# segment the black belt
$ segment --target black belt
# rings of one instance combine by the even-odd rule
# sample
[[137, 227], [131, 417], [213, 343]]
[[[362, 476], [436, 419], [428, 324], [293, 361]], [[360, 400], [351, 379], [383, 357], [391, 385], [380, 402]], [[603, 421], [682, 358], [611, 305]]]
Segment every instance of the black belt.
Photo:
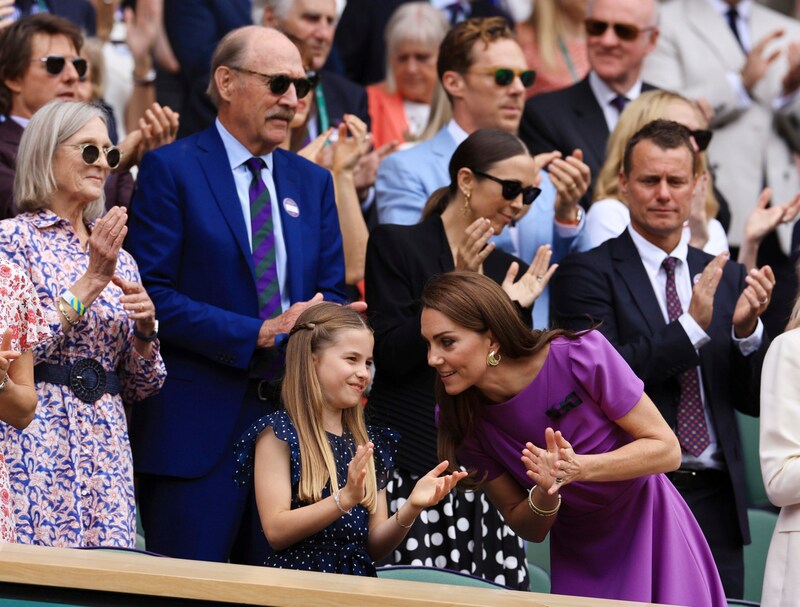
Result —
[[71, 365], [58, 365], [46, 363], [39, 363], [34, 368], [34, 381], [68, 386], [76, 397], [84, 402], [93, 403], [100, 399], [104, 393], [115, 395], [119, 394], [122, 389], [121, 381], [116, 374], [105, 370], [97, 360], [90, 358], [81, 358]]
[[666, 473], [667, 478], [671, 481], [678, 490], [690, 490], [713, 487], [720, 483], [725, 481], [727, 476], [727, 472], [716, 469], [701, 469], [697, 470], [687, 469], [679, 469], [672, 472]]
[[281, 381], [258, 379], [250, 379], [248, 383], [248, 393], [254, 396], [258, 401], [271, 403], [276, 406], [280, 403]]

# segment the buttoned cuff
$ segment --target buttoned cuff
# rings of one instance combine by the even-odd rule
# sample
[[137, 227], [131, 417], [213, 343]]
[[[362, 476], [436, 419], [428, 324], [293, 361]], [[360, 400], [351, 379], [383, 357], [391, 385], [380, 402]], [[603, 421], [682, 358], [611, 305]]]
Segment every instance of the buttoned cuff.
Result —
[[696, 350], [707, 344], [711, 339], [707, 333], [703, 330], [691, 315], [687, 313], [683, 313], [678, 319], [688, 337]]
[[737, 338], [735, 334], [735, 330], [731, 327], [731, 333], [733, 341], [743, 356], [748, 356], [759, 349], [763, 340], [764, 326], [760, 318], [759, 318], [755, 329], [751, 335], [744, 338]]

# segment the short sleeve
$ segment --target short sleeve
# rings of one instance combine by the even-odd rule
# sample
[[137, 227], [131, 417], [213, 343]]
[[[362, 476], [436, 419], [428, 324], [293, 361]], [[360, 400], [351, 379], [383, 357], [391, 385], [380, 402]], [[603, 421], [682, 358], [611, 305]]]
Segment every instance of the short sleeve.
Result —
[[294, 486], [300, 481], [300, 453], [297, 433], [288, 415], [283, 409], [274, 413], [265, 416], [256, 421], [243, 435], [241, 439], [234, 444], [234, 453], [236, 461], [236, 469], [233, 476], [233, 480], [238, 486], [242, 487], [252, 482], [254, 471], [255, 445], [260, 434], [270, 426], [276, 437], [287, 443], [290, 449], [291, 475], [291, 481]]
[[400, 437], [398, 433], [388, 428], [377, 426], [371, 426], [367, 428], [370, 440], [374, 445], [374, 456], [377, 487], [378, 491], [384, 489], [388, 483], [390, 475], [395, 466], [395, 458]]
[[600, 331], [592, 330], [569, 342], [569, 364], [577, 384], [585, 393], [588, 398], [597, 404], [609, 419], [616, 420], [627, 414], [640, 400], [644, 392], [644, 385], [617, 351], [607, 340]]
[[12, 348], [24, 352], [50, 337], [51, 333], [34, 286], [24, 271], [15, 264], [5, 259], [0, 259], [0, 335], [8, 328], [12, 328]]

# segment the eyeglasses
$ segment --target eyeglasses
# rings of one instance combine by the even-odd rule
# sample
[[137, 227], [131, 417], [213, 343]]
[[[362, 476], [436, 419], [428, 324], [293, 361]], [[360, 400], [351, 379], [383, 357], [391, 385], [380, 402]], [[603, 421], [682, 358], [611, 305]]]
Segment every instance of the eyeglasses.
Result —
[[294, 84], [296, 93], [298, 98], [302, 98], [309, 94], [319, 80], [319, 76], [315, 73], [310, 77], [298, 78], [293, 78], [286, 74], [271, 75], [243, 68], [235, 67], [231, 67], [230, 69], [264, 78], [267, 82], [270, 92], [274, 95], [280, 96], [286, 93], [291, 85]]
[[[63, 56], [52, 55], [43, 58], [31, 60], [34, 62], [38, 61], [44, 63], [46, 71], [51, 75], [59, 75], [65, 69], [67, 58]], [[70, 60], [80, 79], [86, 75], [88, 67], [88, 63], [86, 59], [78, 57], [74, 57]]]
[[533, 86], [537, 75], [535, 70], [516, 70], [509, 68], [490, 68], [483, 70], [472, 70], [472, 73], [475, 73], [494, 76], [495, 83], [499, 86], [508, 86], [512, 84], [515, 77], [519, 77], [524, 87], [529, 88]]
[[529, 205], [534, 202], [541, 192], [540, 188], [533, 186], [522, 186], [521, 182], [514, 180], [503, 180], [489, 174], [473, 169], [470, 170], [476, 175], [491, 180], [501, 185], [503, 198], [509, 201], [513, 201], [522, 193], [522, 201], [524, 205]]
[[643, 31], [653, 30], [655, 26], [640, 28], [632, 24], [614, 23], [593, 19], [586, 19], [584, 23], [587, 35], [592, 36], [602, 36], [610, 25], [618, 38], [624, 41], [632, 41], [638, 38]]
[[86, 165], [93, 165], [97, 164], [100, 158], [101, 149], [104, 154], [109, 168], [114, 169], [120, 165], [122, 153], [117, 147], [101, 148], [94, 144], [88, 143], [82, 144], [64, 144], [70, 147], [80, 150], [83, 161]]
[[690, 130], [690, 133], [694, 139], [700, 152], [705, 151], [708, 147], [712, 138], [713, 134], [711, 130], [703, 129], [699, 129], [695, 130]]

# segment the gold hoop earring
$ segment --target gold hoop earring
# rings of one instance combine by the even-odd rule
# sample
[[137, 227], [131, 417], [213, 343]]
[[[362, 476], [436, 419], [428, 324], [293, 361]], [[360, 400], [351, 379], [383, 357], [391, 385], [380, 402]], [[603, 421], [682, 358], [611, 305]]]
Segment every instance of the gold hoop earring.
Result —
[[471, 210], [470, 205], [471, 195], [471, 191], [466, 190], [462, 192], [465, 200], [464, 205], [461, 210], [462, 215], [467, 216]]
[[499, 354], [496, 354], [495, 349], [489, 352], [487, 359], [487, 365], [491, 367], [497, 367], [500, 362], [502, 358]]

